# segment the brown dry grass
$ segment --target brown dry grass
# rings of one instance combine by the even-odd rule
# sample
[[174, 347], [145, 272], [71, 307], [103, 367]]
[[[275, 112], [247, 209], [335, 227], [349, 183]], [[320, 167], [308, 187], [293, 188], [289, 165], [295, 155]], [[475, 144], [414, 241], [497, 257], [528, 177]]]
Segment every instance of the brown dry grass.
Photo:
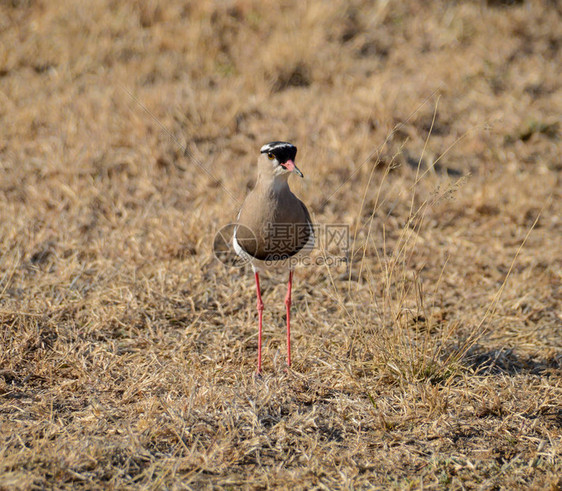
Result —
[[[60, 1], [16, 0], [0, 2], [0, 488], [196, 488], [207, 487], [499, 489], [528, 488], [560, 489], [562, 472], [561, 183], [562, 43], [560, 6], [550, 1], [431, 2], [258, 2]], [[299, 164], [308, 179], [292, 184], [319, 223], [348, 223], [354, 238], [351, 268], [308, 267], [297, 270], [294, 297], [294, 371], [284, 373], [283, 294], [278, 278], [265, 279], [265, 377], [255, 380], [256, 332], [254, 285], [249, 271], [226, 268], [212, 257], [211, 244], [216, 229], [232, 220], [253, 176], [257, 148], [271, 139], [288, 139], [299, 146]]]

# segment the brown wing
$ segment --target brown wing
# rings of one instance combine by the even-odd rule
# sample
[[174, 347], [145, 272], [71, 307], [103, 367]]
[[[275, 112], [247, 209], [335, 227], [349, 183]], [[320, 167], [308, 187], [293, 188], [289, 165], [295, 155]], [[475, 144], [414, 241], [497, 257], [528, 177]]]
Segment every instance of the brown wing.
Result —
[[253, 190], [248, 196], [241, 210], [238, 221], [241, 226], [238, 228], [236, 236], [239, 244], [247, 253], [259, 260], [282, 260], [294, 256], [306, 245], [312, 232], [311, 220], [308, 211], [303, 203], [287, 188], [286, 190], [274, 195], [260, 195], [258, 190]]

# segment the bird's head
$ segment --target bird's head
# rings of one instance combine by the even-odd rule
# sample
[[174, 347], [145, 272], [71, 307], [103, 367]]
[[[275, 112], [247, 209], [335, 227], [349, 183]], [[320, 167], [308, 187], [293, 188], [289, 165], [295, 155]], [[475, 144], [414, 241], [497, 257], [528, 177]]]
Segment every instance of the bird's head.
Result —
[[287, 175], [293, 172], [301, 177], [305, 177], [295, 164], [295, 160], [297, 148], [289, 142], [274, 141], [263, 145], [260, 150], [259, 165], [260, 169], [264, 172], [273, 173], [274, 176], [278, 176]]

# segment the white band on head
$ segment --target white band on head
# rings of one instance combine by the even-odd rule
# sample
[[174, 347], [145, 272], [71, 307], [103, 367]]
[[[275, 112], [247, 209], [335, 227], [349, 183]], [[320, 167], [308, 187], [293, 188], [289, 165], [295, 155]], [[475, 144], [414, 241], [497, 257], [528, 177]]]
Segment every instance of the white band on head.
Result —
[[295, 148], [293, 147], [295, 146], [290, 143], [286, 142], [282, 142], [278, 141], [280, 142], [271, 142], [266, 144], [261, 147], [260, 152], [261, 153], [265, 153], [276, 149], [287, 148]]

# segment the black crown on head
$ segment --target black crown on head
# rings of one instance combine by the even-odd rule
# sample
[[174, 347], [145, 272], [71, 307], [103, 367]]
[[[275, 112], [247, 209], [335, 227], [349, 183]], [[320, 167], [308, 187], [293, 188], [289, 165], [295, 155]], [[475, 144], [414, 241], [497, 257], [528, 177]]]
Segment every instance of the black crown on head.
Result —
[[271, 153], [275, 156], [279, 163], [284, 163], [289, 160], [294, 161], [296, 156], [297, 151], [297, 147], [287, 142], [279, 141], [275, 141], [266, 144], [261, 147], [260, 153]]

